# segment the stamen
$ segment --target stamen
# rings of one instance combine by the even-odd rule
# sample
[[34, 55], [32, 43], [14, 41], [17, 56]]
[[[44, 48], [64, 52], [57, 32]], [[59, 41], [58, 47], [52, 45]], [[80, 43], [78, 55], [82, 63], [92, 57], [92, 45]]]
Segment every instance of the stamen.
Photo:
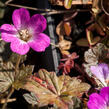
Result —
[[20, 35], [20, 39], [27, 42], [31, 37], [31, 36], [28, 31], [27, 29], [23, 29], [25, 30], [20, 30], [19, 35]]

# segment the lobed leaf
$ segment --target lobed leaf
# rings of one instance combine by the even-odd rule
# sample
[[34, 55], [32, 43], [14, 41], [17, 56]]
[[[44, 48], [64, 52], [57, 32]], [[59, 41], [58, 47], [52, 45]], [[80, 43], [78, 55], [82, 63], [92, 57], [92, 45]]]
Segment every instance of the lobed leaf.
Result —
[[14, 69], [12, 63], [8, 62], [9, 63], [6, 63], [0, 66], [0, 93], [3, 93], [9, 89], [12, 85], [14, 81], [15, 74]]
[[13, 64], [10, 62], [7, 63], [3, 63], [2, 66], [0, 63], [0, 93], [4, 93], [5, 92], [11, 87], [16, 88], [14, 89], [19, 89], [23, 87], [23, 86], [26, 82], [26, 79], [31, 75], [33, 70], [33, 66], [29, 66], [23, 67], [21, 70], [20, 68], [19, 75], [18, 74], [16, 78], [16, 75]]
[[15, 79], [14, 84], [13, 82], [13, 87], [18, 90], [21, 88], [23, 88], [24, 84], [26, 84], [27, 80], [27, 78], [29, 78], [32, 74], [34, 67], [35, 66], [30, 65], [26, 66], [22, 65], [19, 71], [19, 73]]
[[56, 72], [47, 72], [46, 70], [42, 69], [40, 71], [39, 69], [38, 75], [39, 73], [39, 77], [33, 76], [32, 77], [28, 79], [27, 83], [24, 85], [24, 89], [25, 89], [33, 93], [34, 93], [34, 94], [39, 101], [37, 102], [37, 99], [36, 101], [38, 104], [39, 107], [45, 106], [49, 104], [53, 104], [57, 106], [57, 108], [64, 109], [68, 109], [70, 103], [71, 104], [73, 105], [73, 101], [72, 98], [75, 97], [81, 97], [81, 95], [85, 92], [89, 90], [90, 86], [89, 84], [85, 83], [83, 83], [80, 79], [74, 78], [72, 78], [68, 76], [64, 75], [57, 77], [55, 73]]

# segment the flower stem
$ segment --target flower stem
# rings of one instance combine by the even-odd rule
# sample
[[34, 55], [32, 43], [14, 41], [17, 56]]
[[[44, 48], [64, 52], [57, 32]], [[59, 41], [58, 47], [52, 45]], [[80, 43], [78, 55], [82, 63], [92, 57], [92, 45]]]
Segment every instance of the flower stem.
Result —
[[15, 74], [17, 78], [18, 75], [18, 71], [21, 58], [21, 55], [18, 55], [18, 56], [15, 68]]
[[10, 98], [14, 91], [14, 88], [12, 88], [6, 99], [5, 103], [3, 104], [2, 109], [6, 109], [8, 99]]
[[14, 0], [8, 0], [5, 2], [5, 6], [6, 5], [13, 1]]
[[75, 65], [75, 67], [74, 68], [83, 75], [82, 76], [82, 77], [87, 78], [87, 79], [90, 83], [92, 86], [96, 86], [96, 82], [94, 78], [93, 80], [93, 78], [88, 76], [82, 67], [80, 67], [80, 64], [79, 66], [76, 62]]

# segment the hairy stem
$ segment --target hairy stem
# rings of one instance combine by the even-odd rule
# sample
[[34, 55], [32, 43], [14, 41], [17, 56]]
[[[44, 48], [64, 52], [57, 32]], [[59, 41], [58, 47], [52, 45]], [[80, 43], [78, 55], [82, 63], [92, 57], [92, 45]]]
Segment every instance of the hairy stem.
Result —
[[18, 55], [18, 56], [15, 68], [15, 72], [16, 78], [18, 76], [19, 64], [20, 64], [21, 56], [22, 55]]
[[9, 98], [10, 98], [14, 91], [14, 88], [12, 88], [7, 97], [5, 102], [2, 107], [2, 109], [6, 109], [7, 105], [7, 102]]
[[93, 79], [93, 78], [88, 76], [82, 67], [81, 67], [76, 63], [75, 62], [75, 67], [74, 68], [83, 75], [81, 76], [88, 79], [87, 80], [93, 85], [91, 86], [96, 86], [95, 82], [96, 83], [95, 79]]

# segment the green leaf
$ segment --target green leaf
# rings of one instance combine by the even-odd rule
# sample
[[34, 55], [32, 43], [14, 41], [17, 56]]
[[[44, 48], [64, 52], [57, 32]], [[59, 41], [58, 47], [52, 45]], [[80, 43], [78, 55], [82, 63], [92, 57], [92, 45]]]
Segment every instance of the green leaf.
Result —
[[71, 98], [73, 99], [74, 105], [72, 106], [73, 105], [69, 105], [69, 109], [83, 109], [82, 103], [80, 99], [76, 97]]
[[57, 106], [57, 108], [64, 109], [68, 109], [69, 105], [72, 104], [73, 106], [73, 102], [72, 98], [75, 97], [81, 97], [81, 95], [85, 92], [89, 90], [90, 86], [89, 84], [85, 83], [83, 83], [80, 79], [74, 78], [72, 78], [68, 76], [64, 75], [57, 77], [55, 72], [49, 72], [44, 69], [40, 69], [42, 70], [39, 70], [38, 74], [40, 75], [37, 77], [33, 75], [32, 77], [28, 79], [27, 83], [24, 85], [24, 89], [29, 90], [27, 91], [33, 92], [36, 97], [39, 100], [38, 105], [39, 107], [46, 106], [49, 104], [53, 104]]
[[4, 64], [4, 62], [0, 67], [0, 93], [3, 93], [9, 89], [12, 85], [14, 81], [14, 78], [15, 74], [14, 69], [12, 63], [9, 62], [7, 63]]
[[27, 93], [23, 95], [23, 96], [29, 104], [36, 105], [37, 103], [37, 99], [35, 95], [33, 94], [35, 93], [31, 93], [29, 94]]
[[33, 70], [33, 66], [27, 66], [25, 67], [24, 65], [22, 69], [20, 69], [19, 74], [16, 78], [16, 76], [13, 64], [10, 62], [6, 63], [0, 63], [0, 93], [4, 93], [6, 91], [11, 87], [12, 87], [18, 90], [18, 89], [22, 88], [25, 83], [26, 85], [27, 77], [28, 79], [31, 75]]
[[24, 84], [26, 84], [27, 80], [27, 78], [29, 78], [32, 74], [34, 67], [33, 65], [29, 65], [27, 66], [23, 65], [20, 67], [19, 74], [17, 75], [17, 79], [16, 77], [15, 80], [13, 84], [13, 87], [18, 90], [21, 88], [23, 88]]

